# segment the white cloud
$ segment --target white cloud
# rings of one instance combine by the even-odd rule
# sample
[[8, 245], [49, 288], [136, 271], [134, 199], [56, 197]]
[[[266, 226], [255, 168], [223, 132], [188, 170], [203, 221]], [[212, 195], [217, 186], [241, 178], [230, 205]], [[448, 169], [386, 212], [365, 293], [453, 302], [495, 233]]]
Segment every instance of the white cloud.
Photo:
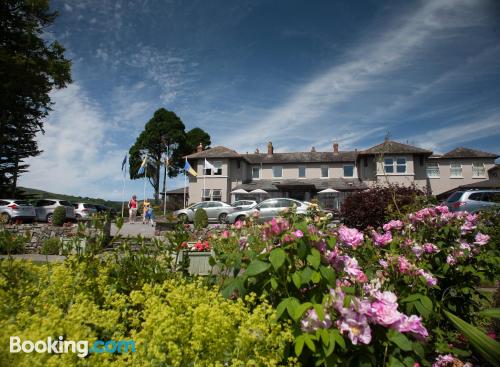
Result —
[[[475, 15], [482, 12], [470, 12], [481, 3], [468, 0], [436, 0], [426, 2], [410, 16], [398, 16], [398, 25], [393, 25], [382, 32], [378, 38], [365, 40], [345, 57], [347, 61], [335, 66], [308, 82], [297, 87], [295, 92], [283, 103], [267, 112], [259, 121], [238, 125], [238, 135], [234, 137], [234, 130], [230, 131], [232, 146], [250, 147], [271, 138], [286, 140], [287, 136], [307, 131], [314, 140], [324, 139], [325, 129], [336, 135], [330, 137], [353, 144], [365, 137], [363, 133], [353, 135], [353, 130], [362, 131], [381, 131], [380, 125], [388, 126], [383, 121], [371, 118], [357, 120], [356, 126], [349, 121], [343, 121], [335, 107], [341, 104], [354, 99], [354, 97], [369, 93], [377, 98], [381, 90], [381, 84], [389, 82], [393, 72], [412, 63], [422, 51], [433, 44], [434, 39], [442, 30], [468, 26], [480, 23], [482, 14]], [[359, 109], [367, 116], [371, 116], [375, 111], [360, 105]], [[310, 128], [320, 126], [326, 129]], [[388, 106], [393, 101], [387, 101]]]
[[[29, 159], [30, 170], [22, 176], [20, 182], [21, 186], [31, 187], [53, 192], [98, 197], [110, 197], [119, 198], [121, 191], [120, 165], [125, 152], [123, 149], [116, 149], [113, 143], [109, 142], [107, 137], [109, 125], [96, 104], [88, 98], [80, 86], [75, 83], [64, 89], [53, 92], [52, 97], [56, 107], [45, 125], [46, 134], [38, 136], [39, 147], [44, 151], [40, 156]], [[120, 189], [108, 189], [111, 185]]]

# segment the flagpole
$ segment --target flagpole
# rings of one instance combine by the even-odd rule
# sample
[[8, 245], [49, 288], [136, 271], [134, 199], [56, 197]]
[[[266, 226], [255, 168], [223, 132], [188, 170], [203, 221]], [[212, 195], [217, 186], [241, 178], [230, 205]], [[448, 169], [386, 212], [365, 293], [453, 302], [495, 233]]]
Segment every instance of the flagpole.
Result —
[[205, 177], [206, 179], [206, 158], [203, 166], [203, 186], [202, 201], [204, 201], [205, 194], [206, 190]]
[[122, 205], [121, 216], [123, 219], [124, 215], [124, 209], [125, 191], [125, 184], [127, 168], [125, 164], [125, 168], [123, 176], [122, 191]]
[[184, 199], [183, 205], [184, 203], [184, 210], [186, 207], [186, 194], [187, 178], [187, 174], [185, 169], [184, 172], [184, 176], [185, 174], [184, 183], [184, 197], [183, 201]]
[[167, 186], [167, 182], [168, 178], [167, 175], [168, 171], [169, 153], [168, 144], [167, 147], [167, 155], [165, 161], [165, 174], [166, 180], [165, 178], [164, 193], [164, 216], [166, 216], [166, 204], [167, 196], [166, 198]]
[[143, 207], [144, 207], [146, 200], [146, 186], [147, 170], [147, 164], [148, 166], [147, 157], [146, 159], [145, 167], [144, 178], [144, 193], [143, 198], [144, 196]]

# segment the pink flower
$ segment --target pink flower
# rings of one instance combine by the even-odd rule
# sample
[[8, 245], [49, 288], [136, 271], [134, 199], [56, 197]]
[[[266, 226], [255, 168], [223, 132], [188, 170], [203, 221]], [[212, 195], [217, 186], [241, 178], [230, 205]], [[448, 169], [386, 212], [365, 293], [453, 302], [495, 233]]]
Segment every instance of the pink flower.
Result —
[[242, 223], [244, 222], [239, 220], [235, 222], [234, 227], [239, 230], [242, 228], [244, 223]]
[[486, 245], [489, 241], [491, 236], [483, 234], [480, 232], [478, 232], [475, 237], [475, 241], [474, 243], [480, 246]]
[[446, 259], [447, 264], [451, 265], [455, 265], [457, 262], [457, 258], [450, 254], [447, 257], [447, 261]]
[[324, 328], [322, 329], [327, 329], [331, 327], [332, 323], [330, 315], [326, 311], [324, 314], [324, 320], [320, 320], [318, 315], [315, 309], [309, 309], [306, 314], [301, 321], [301, 327], [302, 331], [307, 332], [314, 332], [319, 329]]
[[449, 208], [445, 205], [439, 205], [441, 206], [436, 206], [434, 209], [441, 214], [445, 214], [449, 213]]
[[375, 245], [380, 246], [384, 246], [392, 241], [392, 235], [390, 231], [388, 231], [383, 234], [382, 235], [375, 231], [372, 232], [372, 237], [375, 244]]
[[380, 258], [379, 263], [384, 269], [387, 269], [388, 265], [389, 265], [387, 261], [383, 259], [381, 259]]
[[387, 223], [383, 225], [383, 230], [387, 232], [388, 231], [392, 231], [390, 230], [395, 229], [399, 230], [402, 229], [404, 224], [403, 223], [401, 220], [392, 220]]
[[362, 243], [363, 239], [363, 234], [356, 229], [354, 228], [349, 228], [343, 225], [341, 225], [338, 232], [340, 241], [345, 245], [349, 246], [355, 249], [356, 247]]
[[399, 256], [398, 259], [398, 268], [401, 273], [405, 274], [409, 273], [412, 268], [412, 266], [410, 262], [403, 256]]
[[230, 232], [228, 230], [224, 230], [222, 233], [222, 237], [225, 238], [229, 238], [230, 236]]
[[427, 284], [430, 286], [435, 286], [437, 283], [437, 279], [431, 274], [426, 272], [422, 269], [419, 269], [417, 273], [419, 275], [423, 276], [426, 280]]
[[461, 231], [462, 235], [472, 232], [476, 227], [475, 223], [471, 221], [466, 220], [466, 221], [461, 227]]
[[455, 358], [450, 354], [446, 354], [448, 355], [442, 355], [438, 356], [432, 365], [432, 367], [450, 367], [454, 366]]
[[344, 313], [341, 318], [338, 322], [338, 326], [340, 331], [345, 334], [347, 332], [352, 344], [357, 345], [358, 343], [367, 344], [371, 343], [371, 330], [368, 324], [366, 316], [360, 314], [354, 311], [349, 311]]
[[352, 276], [358, 281], [363, 282], [367, 280], [367, 278], [359, 266], [357, 260], [346, 255], [339, 257], [343, 262], [344, 266], [344, 270], [347, 274]]
[[423, 246], [424, 251], [427, 253], [438, 253], [440, 251], [438, 247], [435, 245], [431, 243], [425, 243]]
[[416, 255], [417, 258], [420, 258], [424, 251], [422, 247], [418, 245], [414, 245], [412, 248], [412, 252]]
[[394, 293], [387, 291], [382, 292], [376, 292], [375, 296], [376, 300], [372, 304], [372, 312], [371, 317], [372, 321], [376, 323], [387, 327], [397, 322], [401, 319], [401, 313], [397, 310], [398, 306], [397, 301], [397, 297]]
[[426, 329], [423, 325], [420, 317], [413, 315], [410, 316], [402, 315], [401, 320], [395, 325], [395, 329], [400, 332], [406, 332], [410, 333], [419, 339], [424, 339], [428, 337], [428, 333]]
[[302, 231], [298, 229], [295, 231], [291, 233], [297, 238], [302, 238], [304, 235]]

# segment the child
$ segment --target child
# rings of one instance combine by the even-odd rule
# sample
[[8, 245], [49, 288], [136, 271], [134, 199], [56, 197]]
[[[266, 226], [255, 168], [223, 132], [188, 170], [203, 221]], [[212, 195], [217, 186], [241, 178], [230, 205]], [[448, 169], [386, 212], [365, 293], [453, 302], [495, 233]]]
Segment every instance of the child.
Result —
[[154, 212], [152, 206], [149, 206], [146, 214], [147, 214], [146, 218], [149, 220], [149, 224], [151, 224], [154, 228]]

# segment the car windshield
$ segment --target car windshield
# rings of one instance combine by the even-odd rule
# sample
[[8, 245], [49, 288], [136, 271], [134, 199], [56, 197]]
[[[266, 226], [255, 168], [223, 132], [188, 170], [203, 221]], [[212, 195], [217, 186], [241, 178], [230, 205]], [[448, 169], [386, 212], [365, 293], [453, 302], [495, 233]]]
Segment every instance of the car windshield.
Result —
[[458, 201], [462, 195], [464, 193], [462, 192], [455, 192], [449, 197], [448, 197], [447, 201], [448, 203], [452, 203]]
[[18, 205], [27, 206], [31, 206], [31, 204], [24, 200], [15, 200], [14, 203]]

